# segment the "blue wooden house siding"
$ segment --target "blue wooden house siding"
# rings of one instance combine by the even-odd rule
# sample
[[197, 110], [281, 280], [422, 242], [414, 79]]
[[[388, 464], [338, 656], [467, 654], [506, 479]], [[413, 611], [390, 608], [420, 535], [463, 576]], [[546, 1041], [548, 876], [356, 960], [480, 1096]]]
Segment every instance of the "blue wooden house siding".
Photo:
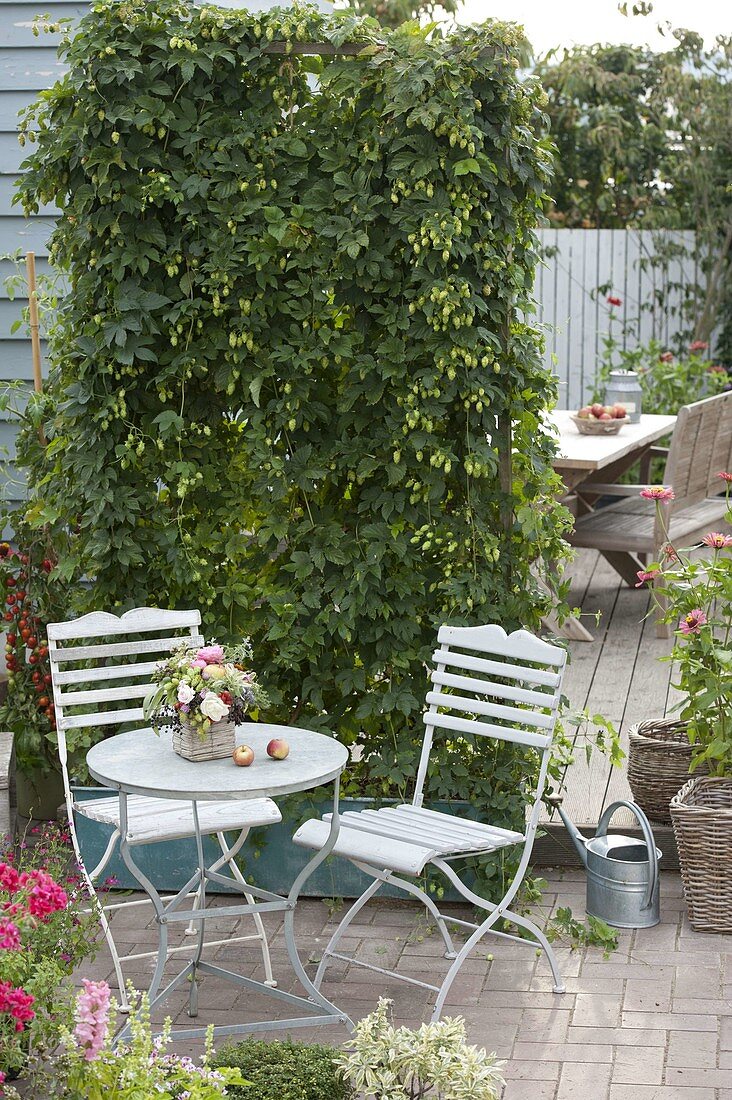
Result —
[[[47, 14], [53, 20], [78, 20], [88, 6], [84, 3], [0, 0], [0, 383], [20, 379], [32, 387], [32, 364], [30, 343], [26, 330], [12, 331], [14, 323], [20, 317], [26, 302], [20, 295], [10, 300], [6, 279], [16, 271], [16, 265], [9, 257], [17, 253], [36, 252], [38, 274], [48, 271], [47, 242], [53, 223], [54, 207], [48, 207], [37, 216], [26, 219], [20, 207], [12, 202], [21, 163], [30, 147], [20, 148], [17, 136], [18, 113], [44, 89], [51, 86], [64, 72], [56, 53], [59, 36], [41, 32], [36, 38], [33, 33], [34, 16]], [[15, 428], [0, 411], [0, 448], [12, 458], [14, 451]], [[13, 476], [4, 492], [12, 498], [19, 494]]]

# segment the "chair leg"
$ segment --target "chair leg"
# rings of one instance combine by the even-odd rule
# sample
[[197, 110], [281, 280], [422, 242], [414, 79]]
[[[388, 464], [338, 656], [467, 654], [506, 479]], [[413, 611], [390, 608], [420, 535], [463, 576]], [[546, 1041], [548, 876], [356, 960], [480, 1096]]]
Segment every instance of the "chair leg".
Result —
[[[252, 914], [254, 922], [261, 945], [265, 975], [265, 984], [273, 988], [277, 986], [277, 982], [273, 976], [268, 942], [262, 918], [260, 913], [256, 912]], [[224, 833], [220, 832], [216, 835], [226, 863], [234, 877], [242, 886], [246, 887], [246, 881], [235, 861], [235, 856], [244, 839], [240, 836], [232, 849], [228, 847]], [[245, 896], [249, 904], [255, 904], [254, 896], [245, 891]]]
[[97, 894], [94, 883], [108, 865], [120, 835], [119, 830], [115, 828], [102, 858], [90, 875], [87, 871], [81, 856], [72, 811], [68, 815], [69, 829], [76, 860], [92, 906], [96, 911], [111, 955], [120, 998], [118, 1008], [121, 1013], [129, 1013], [130, 1006], [120, 959], [105, 910]]
[[[323, 953], [320, 963], [313, 982], [315, 988], [319, 990], [329, 960], [343, 935], [356, 916], [366, 904], [378, 891], [385, 883], [388, 872], [384, 871], [381, 877], [375, 877], [373, 881], [353, 904], [339, 923]], [[375, 870], [369, 873], [376, 875]]]
[[428, 894], [415, 884], [391, 873], [387, 881], [399, 886], [400, 888], [418, 898], [424, 905], [433, 917], [441, 934], [445, 947], [444, 958], [449, 959], [455, 959], [457, 954], [442, 914]]

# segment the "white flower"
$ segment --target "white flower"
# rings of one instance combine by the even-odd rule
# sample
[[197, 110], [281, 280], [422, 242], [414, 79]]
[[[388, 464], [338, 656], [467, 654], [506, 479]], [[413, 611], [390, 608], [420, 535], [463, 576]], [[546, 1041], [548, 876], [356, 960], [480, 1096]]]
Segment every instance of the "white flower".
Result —
[[223, 702], [215, 692], [207, 692], [202, 701], [200, 708], [202, 713], [212, 721], [216, 722], [221, 720], [228, 716], [229, 712], [229, 706]]
[[191, 702], [195, 694], [193, 688], [188, 683], [182, 682], [178, 685], [177, 698], [179, 703], [186, 704]]

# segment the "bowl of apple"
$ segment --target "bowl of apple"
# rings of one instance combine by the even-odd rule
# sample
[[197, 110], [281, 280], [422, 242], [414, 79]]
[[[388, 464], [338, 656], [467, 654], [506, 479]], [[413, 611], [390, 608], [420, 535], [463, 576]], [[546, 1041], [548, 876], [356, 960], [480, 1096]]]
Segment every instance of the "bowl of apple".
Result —
[[609, 406], [596, 403], [590, 406], [586, 406], [570, 416], [581, 434], [590, 435], [604, 435], [617, 434], [623, 425], [629, 422], [625, 406], [619, 403]]

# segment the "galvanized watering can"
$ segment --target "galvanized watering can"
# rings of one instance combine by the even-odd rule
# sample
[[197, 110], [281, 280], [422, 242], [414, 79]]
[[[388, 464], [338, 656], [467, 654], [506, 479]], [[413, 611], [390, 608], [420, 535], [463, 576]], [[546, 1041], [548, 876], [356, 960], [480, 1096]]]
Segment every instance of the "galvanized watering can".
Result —
[[[634, 803], [623, 800], [617, 801], [606, 808], [600, 819], [595, 836], [591, 838], [584, 838], [560, 806], [561, 799], [551, 798], [551, 802], [557, 809], [587, 870], [586, 913], [600, 918], [610, 925], [619, 928], [638, 928], [655, 926], [660, 920], [659, 885], [658, 863], [663, 853], [656, 847], [650, 825], [643, 811]], [[619, 834], [606, 835], [611, 816], [621, 807], [629, 809], [637, 819], [643, 834], [643, 840]]]

